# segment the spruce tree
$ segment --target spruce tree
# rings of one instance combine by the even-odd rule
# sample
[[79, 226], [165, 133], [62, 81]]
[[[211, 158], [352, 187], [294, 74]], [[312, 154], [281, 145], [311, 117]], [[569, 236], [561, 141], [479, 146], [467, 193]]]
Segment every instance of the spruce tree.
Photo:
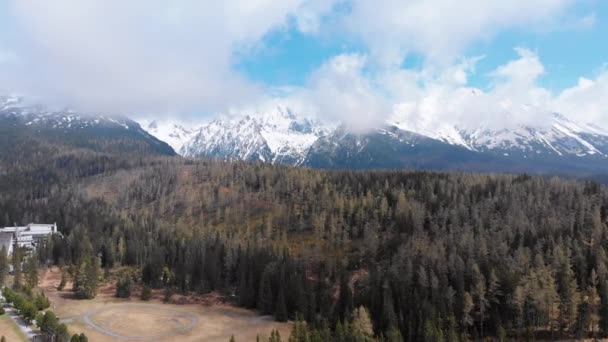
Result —
[[7, 250], [5, 246], [2, 246], [0, 250], [0, 287], [3, 287], [5, 283], [6, 277], [8, 275], [9, 271], [9, 264], [8, 259]]
[[19, 290], [22, 286], [22, 250], [18, 245], [16, 241], [13, 248], [12, 262], [13, 266], [13, 276], [14, 274], [13, 283], [13, 288]]
[[272, 277], [273, 270], [273, 266], [269, 264], [265, 267], [260, 281], [259, 292], [257, 303], [257, 307], [262, 313], [267, 314], [272, 314], [274, 310], [273, 300]]
[[285, 296], [283, 287], [281, 286], [280, 290], [279, 288], [279, 293], [276, 300], [275, 314], [275, 319], [280, 322], [286, 322], [288, 319], [288, 314], [286, 304]]
[[30, 289], [31, 289], [35, 288], [38, 284], [38, 261], [36, 257], [35, 256], [31, 256], [27, 259], [26, 266], [26, 286]]
[[608, 280], [604, 280], [600, 285], [600, 293], [599, 291], [600, 300], [599, 317], [600, 315], [599, 326], [603, 336], [608, 336]]

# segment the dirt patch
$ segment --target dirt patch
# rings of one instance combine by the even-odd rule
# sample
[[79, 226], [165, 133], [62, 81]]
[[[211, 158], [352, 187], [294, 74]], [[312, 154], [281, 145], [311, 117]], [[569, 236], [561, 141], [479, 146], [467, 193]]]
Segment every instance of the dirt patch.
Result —
[[[53, 310], [61, 320], [67, 324], [71, 333], [84, 333], [89, 337], [89, 341], [112, 341], [141, 340], [152, 341], [157, 340], [227, 342], [233, 334], [237, 341], [255, 341], [257, 336], [268, 337], [273, 329], [278, 329], [285, 341], [291, 330], [291, 324], [275, 322], [270, 316], [260, 316], [256, 312], [224, 304], [216, 304], [218, 293], [198, 298], [195, 296], [173, 296], [171, 303], [163, 303], [158, 297], [162, 298], [161, 292], [155, 292], [154, 298], [148, 302], [141, 301], [135, 294], [131, 299], [120, 299], [113, 297], [115, 290], [112, 285], [103, 286], [94, 300], [77, 300], [72, 297], [69, 284], [63, 292], [56, 289], [61, 279], [61, 273], [56, 267], [41, 274], [41, 287], [50, 300]], [[89, 324], [86, 320], [87, 315], [93, 324], [106, 329], [115, 335], [108, 334]], [[190, 327], [188, 323], [191, 318], [196, 322]]]
[[193, 314], [162, 307], [152, 304], [123, 304], [108, 306], [94, 310], [86, 314], [82, 317], [83, 321], [92, 328], [111, 337], [126, 340], [147, 340], [167, 338], [175, 335], [187, 333], [198, 323], [198, 317]]
[[0, 316], [0, 336], [4, 336], [7, 341], [21, 341], [25, 342], [27, 339], [19, 330], [19, 329], [11, 319], [5, 314], [5, 315]]

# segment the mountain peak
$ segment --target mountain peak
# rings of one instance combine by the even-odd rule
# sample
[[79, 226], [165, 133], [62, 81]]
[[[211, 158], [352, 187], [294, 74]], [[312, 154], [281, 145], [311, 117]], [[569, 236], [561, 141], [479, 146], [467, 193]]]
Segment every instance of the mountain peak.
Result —
[[319, 137], [326, 135], [329, 131], [326, 126], [317, 121], [296, 115], [292, 110], [284, 106], [276, 106], [267, 111], [240, 113], [216, 119], [201, 127], [187, 144], [180, 149], [181, 154], [189, 157], [208, 156], [229, 159], [260, 160], [275, 163], [288, 163], [298, 165], [303, 162], [310, 147]]

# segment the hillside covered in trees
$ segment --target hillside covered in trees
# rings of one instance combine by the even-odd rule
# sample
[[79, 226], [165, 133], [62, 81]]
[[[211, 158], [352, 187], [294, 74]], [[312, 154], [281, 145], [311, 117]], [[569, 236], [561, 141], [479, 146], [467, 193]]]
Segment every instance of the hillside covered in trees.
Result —
[[139, 270], [141, 284], [176, 292], [220, 292], [237, 304], [275, 315], [277, 320], [301, 318], [301, 334], [343, 340], [373, 337], [349, 322], [370, 314], [374, 338], [396, 341], [461, 341], [484, 337], [541, 338], [608, 336], [608, 270], [607, 241], [608, 189], [597, 184], [519, 175], [450, 174], [415, 171], [324, 171], [263, 164], [150, 156], [134, 157], [95, 151], [45, 147], [45, 154], [22, 145], [0, 161], [0, 226], [31, 222], [57, 222], [64, 234], [39, 250], [40, 264], [86, 265], [99, 254], [101, 267], [130, 266]]

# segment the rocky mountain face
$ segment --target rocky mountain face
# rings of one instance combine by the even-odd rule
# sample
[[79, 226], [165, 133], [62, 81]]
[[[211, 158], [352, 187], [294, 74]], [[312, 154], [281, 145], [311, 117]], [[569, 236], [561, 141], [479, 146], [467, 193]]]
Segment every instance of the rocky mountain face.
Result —
[[36, 105], [26, 105], [20, 97], [0, 97], [0, 144], [5, 153], [10, 153], [11, 145], [18, 141], [82, 148], [105, 152], [172, 155], [176, 152], [187, 157], [210, 157], [231, 160], [249, 160], [309, 167], [366, 169], [375, 168], [403, 168], [474, 171], [521, 172], [584, 175], [608, 174], [608, 132], [596, 125], [578, 123], [558, 114], [553, 115], [540, 126], [515, 125], [499, 128], [494, 125], [480, 124], [476, 127], [461, 127], [445, 124], [429, 124], [392, 118], [383, 125], [364, 134], [351, 133], [341, 125], [325, 123], [298, 115], [287, 107], [279, 106], [267, 111], [218, 118], [202, 125], [188, 125], [168, 120], [147, 122], [143, 126], [125, 117], [78, 113], [69, 109], [59, 110]]
[[80, 113], [67, 109], [62, 110], [52, 109], [39, 105], [26, 105], [21, 98], [5, 96], [0, 98], [0, 130], [2, 138], [2, 146], [10, 147], [12, 143], [19, 141], [23, 142], [34, 141], [39, 144], [49, 144], [88, 149], [101, 152], [132, 153], [146, 153], [166, 155], [175, 155], [174, 150], [166, 143], [153, 136], [145, 130], [136, 122], [125, 117]]
[[257, 160], [274, 163], [282, 163], [302, 166], [311, 146], [320, 138], [331, 132], [331, 128], [314, 120], [297, 116], [287, 108], [278, 107], [271, 111], [264, 113], [249, 114], [237, 117], [217, 119], [201, 127], [197, 133], [179, 150], [180, 154], [189, 157], [213, 157], [236, 160]]
[[390, 118], [386, 124], [365, 134], [352, 134], [341, 125], [330, 125], [311, 119], [302, 117], [285, 107], [278, 107], [271, 111], [216, 119], [187, 134], [175, 133], [181, 137], [191, 137], [175, 151], [187, 157], [210, 157], [234, 160], [257, 160], [266, 162], [325, 168], [417, 168], [446, 170], [590, 174], [608, 172], [608, 132], [594, 125], [576, 123], [559, 114], [552, 115], [551, 120], [538, 127], [519, 125], [500, 129], [482, 124], [474, 128], [464, 128], [453, 125], [419, 125]]
[[193, 137], [200, 130], [200, 126], [195, 126], [191, 127], [185, 123], [179, 122], [175, 122], [171, 120], [155, 120], [151, 121], [143, 120], [140, 123], [143, 128], [152, 135], [170, 145], [174, 151], [179, 152], [185, 144], [189, 142]]

